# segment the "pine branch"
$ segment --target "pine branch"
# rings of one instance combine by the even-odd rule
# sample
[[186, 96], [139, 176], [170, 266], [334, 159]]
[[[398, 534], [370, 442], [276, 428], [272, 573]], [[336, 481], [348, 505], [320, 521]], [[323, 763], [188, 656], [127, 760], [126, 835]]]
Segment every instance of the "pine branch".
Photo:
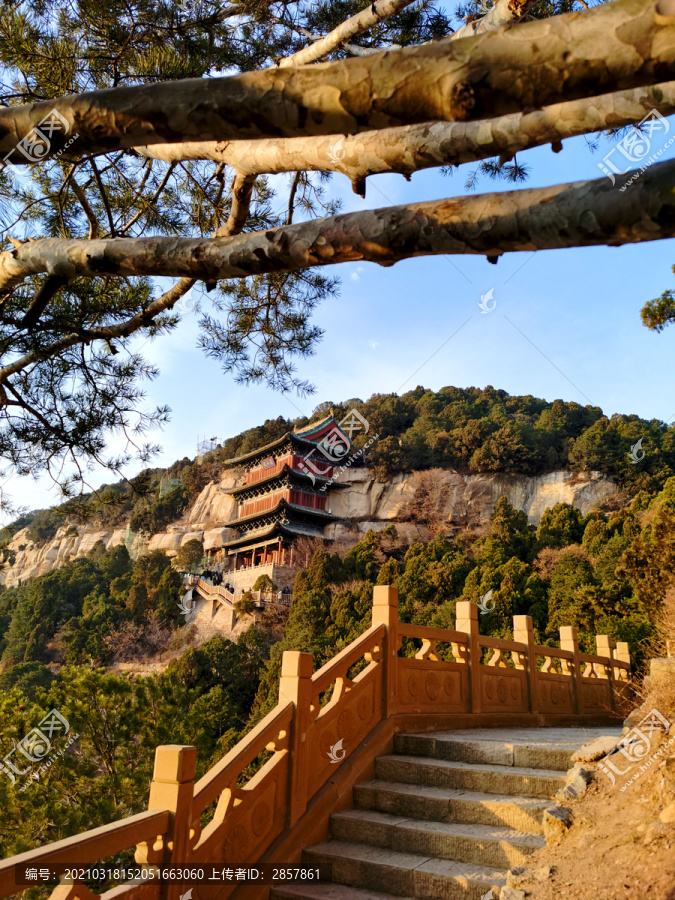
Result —
[[318, 38], [303, 29], [306, 35], [312, 42], [309, 46], [279, 61], [277, 66], [282, 67], [302, 65], [313, 62], [346, 45], [353, 38], [363, 33], [375, 25], [397, 13], [411, 4], [415, 0], [376, 0], [362, 11], [343, 22], [327, 35]]

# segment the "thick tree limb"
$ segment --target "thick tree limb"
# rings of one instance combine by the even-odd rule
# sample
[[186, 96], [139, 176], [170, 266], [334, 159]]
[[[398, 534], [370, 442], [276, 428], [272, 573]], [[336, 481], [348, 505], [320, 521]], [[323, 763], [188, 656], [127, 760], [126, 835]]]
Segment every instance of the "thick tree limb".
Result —
[[[446, 39], [423, 46], [313, 66], [277, 68], [219, 79], [198, 79], [112, 89], [19, 107], [0, 109], [0, 152], [7, 153], [54, 108], [69, 122], [71, 132], [80, 135], [68, 152], [80, 154], [169, 142], [350, 133], [435, 120], [465, 121], [501, 115], [614, 90], [623, 90], [672, 79], [675, 75], [675, 15], [662, 15], [656, 7], [675, 12], [675, 0], [621, 0], [589, 10], [532, 22], [459, 41]], [[52, 135], [51, 152], [61, 150], [68, 135], [58, 132]]]
[[[78, 277], [158, 275], [179, 276], [208, 281], [366, 260], [387, 266], [409, 257], [442, 254], [484, 254], [492, 261], [505, 252], [599, 245], [615, 246], [675, 236], [675, 161], [654, 165], [624, 191], [612, 186], [608, 178], [547, 187], [440, 200], [335, 216], [229, 238], [185, 239], [166, 237], [88, 241], [48, 239], [31, 242], [0, 254], [0, 288], [9, 289], [30, 275], [44, 273], [72, 278]], [[151, 303], [146, 311], [133, 319], [146, 326], [155, 306]], [[114, 336], [115, 328], [97, 330], [106, 337]], [[123, 323], [123, 335], [133, 330], [129, 323]]]
[[[268, 139], [255, 142], [194, 142], [136, 147], [137, 151], [146, 157], [170, 161], [180, 161], [194, 159], [208, 159], [234, 166], [239, 173], [260, 174], [307, 170], [340, 171], [349, 176], [354, 184], [362, 184], [365, 177], [378, 172], [400, 171], [390, 161], [381, 169], [368, 169], [358, 162], [366, 146], [371, 152], [380, 132], [363, 132], [357, 143], [351, 143], [344, 156], [354, 156], [350, 164], [342, 163], [329, 152], [339, 140], [343, 149], [341, 135], [315, 138]], [[505, 25], [519, 22], [527, 13], [536, 0], [499, 0], [485, 16], [461, 28], [450, 36], [452, 40], [496, 29]], [[393, 146], [390, 153], [387, 143], [376, 155], [394, 158], [402, 152], [406, 157], [415, 152], [416, 142], [422, 140], [424, 147], [423, 158], [429, 141], [435, 143], [427, 123], [420, 126], [404, 126], [400, 129], [384, 129], [381, 133], [385, 141], [391, 140]], [[435, 122], [435, 129], [449, 129], [437, 139], [453, 144], [452, 126]], [[345, 49], [357, 55], [369, 55], [380, 50], [345, 45]], [[387, 17], [410, 3], [391, 4], [381, 11], [381, 18]], [[298, 59], [299, 54], [294, 54], [278, 63], [283, 66], [309, 61]], [[299, 159], [308, 153], [311, 165], [302, 166]], [[477, 121], [473, 128], [485, 131], [485, 124]], [[428, 165], [456, 164], [448, 159]], [[323, 56], [336, 47], [324, 44]], [[406, 170], [406, 174], [427, 166], [420, 165]], [[361, 18], [367, 10], [348, 20], [348, 23]], [[316, 44], [299, 53], [315, 49]], [[473, 161], [482, 157], [474, 156], [469, 157]]]
[[242, 174], [273, 174], [303, 170], [343, 172], [355, 185], [374, 174], [393, 172], [409, 175], [419, 170], [446, 165], [458, 165], [497, 156], [509, 156], [527, 149], [549, 143], [558, 145], [563, 139], [638, 123], [653, 109], [665, 116], [675, 113], [675, 80], [653, 86], [558, 104], [528, 113], [517, 113], [489, 120], [465, 123], [436, 122], [367, 132], [352, 136], [335, 135], [323, 137], [260, 140], [255, 142], [212, 142], [159, 145], [135, 148], [143, 155], [167, 161], [205, 159], [227, 164]]
[[353, 38], [366, 31], [383, 20], [399, 12], [414, 1], [412, 0], [376, 0], [362, 11], [346, 20], [328, 34], [312, 43], [307, 47], [279, 61], [278, 67], [297, 66], [313, 62], [342, 46]]

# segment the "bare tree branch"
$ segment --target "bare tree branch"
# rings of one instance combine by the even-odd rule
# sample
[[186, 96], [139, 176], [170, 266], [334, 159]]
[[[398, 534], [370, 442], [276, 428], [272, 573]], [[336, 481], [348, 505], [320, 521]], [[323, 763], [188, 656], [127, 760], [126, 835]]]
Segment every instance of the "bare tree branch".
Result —
[[34, 327], [38, 322], [40, 317], [53, 297], [67, 282], [67, 278], [60, 276], [50, 276], [44, 282], [32, 300], [20, 324], [21, 329], [29, 329]]
[[524, 18], [537, 0], [498, 0], [492, 8], [483, 16], [464, 25], [452, 34], [451, 39], [461, 39], [484, 33], [504, 26], [518, 23]]
[[233, 181], [230, 214], [227, 221], [213, 233], [215, 237], [226, 237], [240, 233], [245, 226], [249, 213], [253, 189], [257, 175], [237, 175]]
[[295, 199], [298, 185], [300, 180], [301, 174], [300, 172], [296, 172], [292, 182], [291, 189], [289, 195], [288, 208], [286, 220], [285, 224], [288, 225], [292, 224], [295, 205]]
[[343, 46], [353, 38], [366, 31], [373, 26], [395, 14], [411, 4], [414, 0], [376, 0], [362, 11], [341, 23], [338, 27], [323, 37], [315, 41], [307, 47], [278, 61], [278, 67], [297, 66], [313, 62]]
[[108, 220], [110, 237], [115, 237], [115, 227], [113, 218], [105, 187], [103, 183], [94, 158], [92, 156], [88, 161], [92, 168], [95, 180], [100, 192], [101, 198]]
[[71, 172], [69, 179], [74, 194], [81, 206], [90, 224], [89, 239], [96, 239], [99, 235], [99, 222], [92, 208], [89, 203], [84, 191], [78, 183], [75, 178], [74, 172]]

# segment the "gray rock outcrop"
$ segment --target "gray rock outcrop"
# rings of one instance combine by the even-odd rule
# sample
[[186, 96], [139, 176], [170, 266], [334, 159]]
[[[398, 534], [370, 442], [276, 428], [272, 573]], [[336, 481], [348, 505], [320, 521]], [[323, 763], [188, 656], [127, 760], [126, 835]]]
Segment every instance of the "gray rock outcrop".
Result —
[[[391, 523], [395, 524], [401, 537], [409, 541], [429, 539], [430, 533], [425, 524], [431, 514], [436, 523], [457, 530], [487, 523], [500, 496], [505, 496], [514, 507], [525, 511], [530, 522], [536, 524], [545, 510], [559, 502], [573, 504], [585, 515], [597, 504], [617, 495], [620, 489], [600, 472], [580, 473], [558, 471], [535, 477], [501, 474], [462, 474], [450, 469], [437, 469], [398, 475], [386, 483], [378, 483], [366, 468], [339, 470], [337, 476], [346, 486], [331, 491], [328, 508], [342, 520], [326, 526], [325, 534], [328, 538], [355, 541], [370, 529], [381, 530]], [[202, 491], [189, 512], [180, 521], [169, 526], [165, 532], [151, 536], [136, 535], [128, 546], [133, 556], [158, 548], [173, 557], [181, 545], [192, 539], [203, 540], [205, 549], [216, 549], [234, 536], [234, 531], [224, 526], [237, 516], [236, 500], [226, 491], [245, 482], [243, 470], [227, 471], [219, 484], [209, 484]], [[17, 533], [9, 545], [15, 560], [0, 572], [0, 583], [9, 586], [51, 571], [70, 559], [86, 555], [99, 540], [108, 548], [125, 543], [126, 529], [104, 530], [71, 525], [60, 528], [52, 540], [39, 545], [29, 540], [27, 528]], [[424, 517], [420, 514], [421, 494], [425, 497]]]

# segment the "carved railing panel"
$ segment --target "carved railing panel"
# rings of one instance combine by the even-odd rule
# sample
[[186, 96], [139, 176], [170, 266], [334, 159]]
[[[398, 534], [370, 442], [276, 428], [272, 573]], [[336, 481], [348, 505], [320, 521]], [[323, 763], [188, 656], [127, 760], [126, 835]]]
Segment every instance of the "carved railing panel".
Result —
[[[414, 657], [397, 657], [396, 662], [396, 688], [397, 710], [403, 713], [466, 713], [469, 709], [469, 700], [467, 664], [468, 650], [467, 636], [461, 632], [411, 625], [398, 625], [399, 645], [402, 637], [421, 640], [421, 647]], [[444, 661], [438, 647], [440, 643], [451, 645], [454, 661]]]
[[[255, 861], [259, 855], [283, 830], [288, 799], [289, 751], [290, 732], [293, 714], [292, 704], [288, 702], [279, 705], [228, 753], [225, 758], [196, 784], [192, 808], [193, 848], [190, 857], [192, 862], [210, 862], [237, 865]], [[240, 782], [246, 769], [266, 751], [272, 754], [256, 773], [242, 786]], [[209, 822], [201, 828], [200, 818], [216, 800], [216, 808]]]
[[612, 708], [612, 685], [610, 680], [611, 666], [611, 659], [589, 654], [579, 654], [579, 659], [583, 667], [579, 681], [579, 712], [584, 713], [590, 713], [606, 711]]
[[[486, 648], [492, 651], [486, 662], [475, 665], [473, 671], [479, 680], [481, 710], [485, 712], [512, 713], [528, 712], [528, 675], [524, 662], [528, 648], [524, 643], [484, 637], [478, 635], [478, 649]], [[517, 659], [510, 658], [517, 655]]]
[[536, 699], [539, 712], [554, 714], [574, 714], [574, 703], [573, 662], [574, 656], [572, 652], [542, 646], [534, 648], [537, 655], [537, 660], [541, 659], [541, 664], [538, 668], [536, 682]]
[[[348, 758], [382, 718], [382, 672], [384, 625], [373, 627], [312, 676], [311, 713], [306, 741], [307, 797], [311, 798], [334, 773], [342, 761]], [[348, 675], [349, 670], [361, 660], [365, 660], [367, 666], [352, 679]], [[320, 697], [333, 685], [330, 701], [320, 708]]]

